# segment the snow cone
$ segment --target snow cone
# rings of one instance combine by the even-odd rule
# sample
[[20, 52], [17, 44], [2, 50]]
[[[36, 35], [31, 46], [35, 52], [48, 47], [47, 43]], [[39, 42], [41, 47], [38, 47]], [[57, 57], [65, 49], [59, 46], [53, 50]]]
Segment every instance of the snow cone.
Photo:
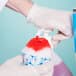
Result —
[[52, 76], [53, 72], [53, 67], [54, 69], [53, 65], [52, 60], [51, 50], [52, 52], [51, 46], [48, 41], [48, 40], [42, 37], [36, 36], [36, 37], [31, 39], [26, 45], [27, 46], [23, 49], [22, 53], [23, 51], [23, 61], [24, 65], [28, 66], [32, 66], [36, 68], [35, 69], [39, 72], [40, 75], [45, 76], [43, 75], [48, 75], [49, 73], [49, 76]]
[[41, 76], [72, 76], [72, 73], [70, 71], [59, 56], [54, 52], [53, 46], [51, 42], [51, 38], [50, 40], [47, 33], [46, 32], [44, 37], [38, 36], [37, 36], [33, 38], [27, 43], [25, 47], [22, 51], [23, 60], [23, 64], [27, 66], [31, 66], [35, 68], [39, 74]]

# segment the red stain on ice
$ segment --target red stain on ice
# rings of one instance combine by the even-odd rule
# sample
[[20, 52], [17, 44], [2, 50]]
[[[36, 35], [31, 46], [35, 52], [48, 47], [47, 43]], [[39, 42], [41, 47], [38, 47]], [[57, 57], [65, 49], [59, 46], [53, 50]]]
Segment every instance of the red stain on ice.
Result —
[[26, 46], [35, 50], [36, 51], [38, 51], [44, 48], [49, 47], [50, 48], [51, 47], [47, 39], [38, 37], [37, 35], [36, 37], [32, 39], [28, 42]]

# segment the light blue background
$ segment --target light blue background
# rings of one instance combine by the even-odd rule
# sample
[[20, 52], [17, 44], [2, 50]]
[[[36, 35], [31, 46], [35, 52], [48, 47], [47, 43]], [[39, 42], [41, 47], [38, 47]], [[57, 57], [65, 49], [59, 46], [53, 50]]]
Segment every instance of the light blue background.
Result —
[[[2, 63], [6, 61], [6, 60], [15, 56], [21, 53], [21, 50], [25, 45], [28, 40], [34, 36], [37, 30], [37, 28], [30, 24], [26, 23], [26, 18], [23, 16], [19, 14], [18, 14], [15, 12], [6, 8], [4, 8], [4, 9], [0, 14], [0, 63]], [[61, 56], [65, 63], [69, 68], [72, 71], [73, 75], [74, 76], [76, 76], [76, 68], [74, 58], [74, 50], [73, 43], [73, 39], [70, 39], [66, 40], [60, 43], [56, 49], [55, 47], [55, 52], [56, 50], [57, 54]], [[41, 5], [46, 6], [50, 8], [52, 8], [64, 10], [72, 11], [72, 9], [76, 7], [76, 0], [33, 0], [36, 2]]]

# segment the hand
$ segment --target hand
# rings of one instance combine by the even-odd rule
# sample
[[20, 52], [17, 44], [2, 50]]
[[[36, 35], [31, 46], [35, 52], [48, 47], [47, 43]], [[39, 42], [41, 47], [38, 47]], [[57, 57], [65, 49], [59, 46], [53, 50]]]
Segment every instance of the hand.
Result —
[[72, 35], [72, 28], [71, 24], [72, 24], [71, 20], [71, 16], [72, 12], [63, 11], [50, 9], [48, 8], [42, 7], [37, 5], [33, 5], [32, 8], [29, 13], [27, 19], [28, 21], [36, 25], [37, 27], [42, 28], [48, 29], [51, 30], [57, 29], [58, 31], [58, 32], [53, 38], [53, 42], [56, 44], [60, 42], [60, 41], [71, 37]]
[[52, 37], [52, 42], [55, 48], [59, 43], [63, 40], [68, 39], [72, 36], [70, 36], [64, 35], [62, 32], [58, 31], [58, 33]]
[[22, 59], [21, 56], [17, 56], [7, 61], [3, 64], [0, 66], [0, 75], [3, 76], [39, 76], [35, 69], [34, 68], [29, 66], [30, 67], [25, 66], [20, 63], [22, 63]]

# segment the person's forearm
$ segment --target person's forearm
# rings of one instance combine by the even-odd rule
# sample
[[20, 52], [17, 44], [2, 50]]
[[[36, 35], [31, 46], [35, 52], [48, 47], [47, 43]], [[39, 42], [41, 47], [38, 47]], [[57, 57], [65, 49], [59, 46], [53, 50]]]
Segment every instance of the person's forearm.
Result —
[[33, 4], [31, 1], [27, 0], [8, 0], [7, 4], [5, 5], [8, 7], [24, 15], [25, 16], [27, 16], [29, 11]]
[[8, 2], [7, 1], [6, 7], [7, 7], [17, 12], [19, 12], [19, 9], [12, 5]]

